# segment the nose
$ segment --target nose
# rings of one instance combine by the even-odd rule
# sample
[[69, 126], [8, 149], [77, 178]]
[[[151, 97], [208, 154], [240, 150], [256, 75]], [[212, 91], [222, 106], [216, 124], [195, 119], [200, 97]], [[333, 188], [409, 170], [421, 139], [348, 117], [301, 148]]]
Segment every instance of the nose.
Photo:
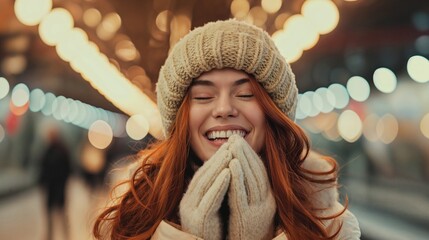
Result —
[[215, 101], [215, 105], [212, 112], [213, 117], [218, 118], [224, 118], [233, 117], [237, 116], [238, 112], [237, 108], [235, 107], [233, 102], [231, 98], [228, 96], [221, 96]]

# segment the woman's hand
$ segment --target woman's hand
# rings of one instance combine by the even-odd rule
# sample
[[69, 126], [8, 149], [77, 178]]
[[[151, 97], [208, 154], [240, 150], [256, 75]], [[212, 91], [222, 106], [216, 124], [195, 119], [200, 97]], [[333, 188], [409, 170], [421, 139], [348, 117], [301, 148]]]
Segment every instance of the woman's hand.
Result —
[[234, 159], [229, 164], [229, 168], [231, 172], [231, 180], [228, 198], [229, 196], [230, 215], [228, 231], [228, 239], [253, 239], [257, 240], [264, 239], [272, 239], [274, 234], [274, 217], [276, 210], [276, 205], [275, 200], [272, 194], [270, 185], [266, 170], [262, 161], [245, 140], [239, 136], [233, 136], [230, 138], [231, 146], [231, 151]]
[[229, 143], [227, 142], [221, 146], [217, 152], [208, 160], [200, 168], [195, 174], [191, 181], [185, 194], [180, 203], [180, 212], [181, 224], [184, 231], [207, 240], [212, 239], [222, 239], [223, 235], [221, 218], [219, 212], [223, 200], [230, 184], [231, 175], [228, 166], [232, 158], [232, 155], [229, 149]]

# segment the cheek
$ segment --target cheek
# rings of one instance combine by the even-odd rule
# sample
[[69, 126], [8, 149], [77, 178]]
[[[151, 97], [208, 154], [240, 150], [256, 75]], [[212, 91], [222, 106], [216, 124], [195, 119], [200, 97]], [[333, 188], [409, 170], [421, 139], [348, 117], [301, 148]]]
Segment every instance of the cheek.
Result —
[[249, 113], [249, 119], [251, 122], [253, 126], [255, 131], [255, 135], [253, 139], [253, 143], [252, 146], [255, 151], [259, 153], [262, 149], [265, 143], [266, 128], [268, 127], [266, 121], [265, 115], [262, 111], [258, 105], [257, 107], [253, 108], [253, 111]]
[[198, 158], [202, 160], [203, 161], [207, 160], [208, 158], [207, 154], [209, 154], [207, 150], [204, 150], [204, 147], [202, 146], [202, 142], [200, 130], [203, 124], [206, 119], [206, 115], [204, 111], [204, 109], [196, 107], [191, 105], [189, 113], [189, 124], [190, 140], [190, 144], [192, 149]]
[[204, 115], [202, 111], [203, 109], [196, 107], [191, 105], [189, 113], [189, 126], [191, 134], [192, 134], [199, 129], [204, 120]]

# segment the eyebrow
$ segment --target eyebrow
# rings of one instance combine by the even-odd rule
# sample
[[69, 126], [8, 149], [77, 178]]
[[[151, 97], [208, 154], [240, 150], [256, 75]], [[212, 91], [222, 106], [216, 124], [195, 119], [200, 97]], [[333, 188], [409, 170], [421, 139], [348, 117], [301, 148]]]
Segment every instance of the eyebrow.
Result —
[[[199, 86], [197, 85], [204, 86], [214, 86], [214, 83], [212, 81], [201, 79], [196, 79], [192, 81], [190, 86]], [[238, 80], [233, 83], [233, 86], [236, 86], [241, 85], [250, 81], [250, 79], [248, 78], [243, 78]]]

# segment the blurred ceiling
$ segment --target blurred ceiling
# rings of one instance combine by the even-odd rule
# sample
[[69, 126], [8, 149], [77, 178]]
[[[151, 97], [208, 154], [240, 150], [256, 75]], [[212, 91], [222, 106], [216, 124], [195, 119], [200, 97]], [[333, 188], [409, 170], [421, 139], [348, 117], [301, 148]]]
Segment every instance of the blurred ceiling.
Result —
[[[358, 75], [371, 79], [373, 71], [380, 67], [388, 67], [397, 72], [403, 72], [408, 57], [416, 52], [414, 42], [420, 36], [429, 35], [429, 0], [358, 0], [354, 1], [334, 0], [339, 9], [340, 21], [334, 31], [321, 36], [316, 46], [305, 52], [299, 60], [291, 64], [296, 75], [298, 86], [302, 92], [337, 82], [344, 84], [351, 75]], [[213, 20], [231, 18], [230, 10], [231, 0], [76, 0], [61, 1], [56, 0], [53, 7], [63, 7], [69, 10], [75, 18], [75, 25], [85, 30], [92, 41], [126, 74], [129, 67], [136, 64], [145, 70], [150, 82], [132, 81], [153, 99], [153, 93], [159, 70], [167, 55], [170, 47], [171, 31], [163, 32], [156, 28], [156, 18], [158, 13], [167, 9], [173, 14], [184, 14], [190, 17], [191, 29]], [[17, 20], [13, 11], [14, 0], [0, 0], [0, 59], [2, 66], [0, 76], [6, 77], [12, 85], [24, 81], [31, 89], [38, 88], [71, 98], [112, 111], [120, 111], [95, 90], [78, 74], [73, 71], [69, 65], [58, 57], [54, 48], [43, 43], [38, 35], [37, 28], [25, 26]], [[94, 29], [85, 26], [79, 18], [85, 8], [97, 8], [103, 14], [114, 11], [121, 17], [122, 25], [118, 32], [128, 37], [134, 44], [141, 57], [133, 62], [126, 62], [116, 59], [113, 44], [98, 38]], [[284, 1], [278, 13], [294, 14], [299, 13], [304, 0]], [[26, 58], [25, 68], [12, 71], [4, 71], [5, 59], [8, 58], [8, 65], [19, 66], [14, 64], [22, 60], [12, 57], [24, 54]], [[275, 16], [270, 15], [265, 25], [268, 32], [273, 34]], [[249, 1], [251, 7], [260, 4], [260, 1]]]

